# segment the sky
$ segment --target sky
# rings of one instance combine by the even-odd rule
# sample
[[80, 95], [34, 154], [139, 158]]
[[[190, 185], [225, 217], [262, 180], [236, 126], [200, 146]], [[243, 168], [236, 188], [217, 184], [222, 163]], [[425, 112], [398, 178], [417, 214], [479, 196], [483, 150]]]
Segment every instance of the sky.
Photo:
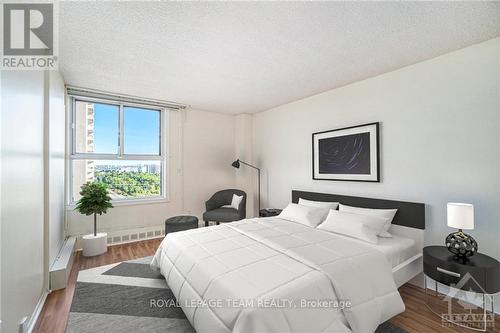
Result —
[[[158, 155], [160, 149], [159, 145], [160, 127], [160, 112], [152, 110], [129, 107], [124, 107], [124, 154], [133, 154]], [[94, 152], [99, 153], [103, 153], [114, 154], [118, 152], [118, 118], [119, 108], [114, 105], [94, 103]]]

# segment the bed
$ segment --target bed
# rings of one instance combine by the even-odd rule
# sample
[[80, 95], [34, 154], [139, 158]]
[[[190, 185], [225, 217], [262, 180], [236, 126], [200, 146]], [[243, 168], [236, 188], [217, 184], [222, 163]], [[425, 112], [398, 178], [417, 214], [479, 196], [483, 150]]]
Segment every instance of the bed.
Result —
[[[404, 311], [404, 305], [397, 290], [399, 285], [408, 281], [421, 271], [421, 266], [417, 268], [421, 250], [420, 232], [424, 226], [424, 204], [353, 197], [343, 197], [343, 202], [360, 207], [373, 208], [399, 208], [390, 231], [396, 236], [373, 245], [337, 234], [274, 217], [249, 219], [217, 226], [186, 231], [167, 235], [155, 255], [151, 265], [160, 270], [196, 332], [373, 332], [379, 324]], [[339, 195], [292, 191], [292, 202], [297, 202], [299, 198], [322, 201], [339, 201]]]

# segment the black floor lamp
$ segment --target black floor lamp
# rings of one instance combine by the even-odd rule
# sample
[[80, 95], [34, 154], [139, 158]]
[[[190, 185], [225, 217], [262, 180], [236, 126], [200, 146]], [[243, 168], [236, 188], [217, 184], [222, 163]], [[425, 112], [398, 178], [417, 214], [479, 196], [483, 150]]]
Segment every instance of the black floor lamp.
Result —
[[235, 161], [232, 164], [233, 167], [238, 168], [240, 167], [240, 163], [248, 166], [257, 170], [258, 172], [258, 210], [260, 215], [260, 174], [261, 170], [258, 168], [252, 165], [245, 162], [239, 160], [239, 159]]

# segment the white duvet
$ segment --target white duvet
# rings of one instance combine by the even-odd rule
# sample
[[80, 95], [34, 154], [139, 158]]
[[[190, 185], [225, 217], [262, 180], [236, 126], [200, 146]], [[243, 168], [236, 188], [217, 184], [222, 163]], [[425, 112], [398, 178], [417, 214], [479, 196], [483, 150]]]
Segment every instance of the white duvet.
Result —
[[379, 324], [404, 311], [404, 305], [393, 280], [391, 266], [382, 253], [370, 247], [335, 234], [276, 218], [245, 219], [246, 220], [210, 227], [169, 234], [165, 238], [153, 258], [152, 267], [159, 268], [187, 317], [197, 332], [309, 332], [374, 332]]

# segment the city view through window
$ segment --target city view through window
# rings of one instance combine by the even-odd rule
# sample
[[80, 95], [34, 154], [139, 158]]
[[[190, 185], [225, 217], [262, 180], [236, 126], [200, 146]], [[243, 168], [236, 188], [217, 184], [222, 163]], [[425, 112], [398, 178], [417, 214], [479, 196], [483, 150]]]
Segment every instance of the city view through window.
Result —
[[[75, 134], [74, 150], [78, 157], [73, 157], [71, 166], [72, 176], [72, 201], [77, 201], [80, 197], [79, 193], [81, 185], [87, 182], [97, 181], [104, 183], [108, 186], [110, 196], [116, 200], [158, 197], [162, 195], [162, 161], [160, 145], [161, 130], [160, 121], [160, 111], [133, 107], [123, 106], [122, 112], [119, 105], [92, 103], [81, 101], [75, 101], [74, 126]], [[151, 157], [151, 159], [143, 160], [130, 159], [135, 155]], [[106, 154], [106, 159], [95, 158], [95, 154]], [[120, 148], [120, 141], [124, 147]], [[122, 116], [124, 121], [119, 121]], [[123, 124], [121, 129], [119, 123]], [[89, 155], [88, 159], [85, 155]]]

